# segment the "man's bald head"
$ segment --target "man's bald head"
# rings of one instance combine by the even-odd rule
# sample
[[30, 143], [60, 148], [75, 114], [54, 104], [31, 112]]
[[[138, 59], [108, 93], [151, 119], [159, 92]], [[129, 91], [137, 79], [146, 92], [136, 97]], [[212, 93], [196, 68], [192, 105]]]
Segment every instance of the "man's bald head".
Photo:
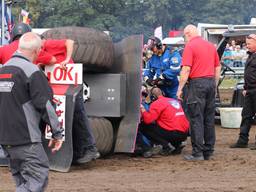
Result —
[[198, 28], [194, 25], [191, 24], [187, 25], [184, 29], [184, 35], [187, 41], [188, 41], [192, 38], [199, 35], [197, 29]]
[[19, 41], [19, 46], [18, 48], [22, 50], [24, 49], [26, 50], [33, 51], [37, 50], [41, 48], [41, 39], [37, 34], [32, 32], [28, 32], [21, 36], [20, 40]]
[[153, 87], [151, 91], [152, 95], [156, 96], [158, 98], [160, 96], [162, 96], [162, 92], [160, 88], [156, 87]]
[[41, 39], [37, 34], [32, 32], [29, 32], [22, 35], [19, 41], [18, 52], [21, 53], [31, 61], [35, 61], [38, 55], [41, 48]]

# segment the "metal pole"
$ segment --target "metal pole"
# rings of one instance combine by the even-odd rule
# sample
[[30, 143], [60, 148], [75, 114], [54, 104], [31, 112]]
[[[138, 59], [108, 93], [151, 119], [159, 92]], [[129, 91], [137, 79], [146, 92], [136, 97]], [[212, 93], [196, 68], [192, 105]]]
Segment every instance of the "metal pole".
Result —
[[1, 7], [2, 5], [1, 10], [1, 24], [2, 22], [1, 29], [1, 45], [3, 45], [4, 39], [5, 25], [4, 19], [5, 21], [4, 12], [5, 7], [4, 4], [5, 4], [4, 0], [0, 1], [2, 2]]

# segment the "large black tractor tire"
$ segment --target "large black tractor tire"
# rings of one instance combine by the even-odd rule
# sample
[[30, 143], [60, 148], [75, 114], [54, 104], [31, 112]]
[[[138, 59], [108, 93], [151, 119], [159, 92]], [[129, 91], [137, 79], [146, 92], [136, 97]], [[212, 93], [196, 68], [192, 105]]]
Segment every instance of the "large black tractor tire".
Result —
[[114, 134], [113, 131], [113, 127], [110, 121], [104, 118], [89, 117], [89, 121], [92, 128], [93, 134], [95, 138], [96, 142], [96, 145], [101, 155], [104, 156], [110, 153], [112, 149], [113, 143]]
[[100, 72], [111, 67], [113, 62], [114, 52], [114, 48], [112, 40], [110, 36], [103, 32], [90, 28], [69, 26], [71, 27], [64, 27], [54, 28], [43, 33], [42, 36], [47, 39], [71, 39], [75, 41], [73, 54], [72, 57], [75, 63], [84, 63], [84, 71], [93, 71]]

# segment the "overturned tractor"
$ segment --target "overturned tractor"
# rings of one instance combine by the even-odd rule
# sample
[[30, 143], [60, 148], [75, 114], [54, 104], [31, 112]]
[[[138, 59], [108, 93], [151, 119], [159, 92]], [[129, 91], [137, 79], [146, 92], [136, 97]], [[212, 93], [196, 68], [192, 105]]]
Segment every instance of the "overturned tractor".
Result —
[[[143, 40], [142, 35], [130, 36], [117, 43], [113, 43], [109, 35], [91, 28], [79, 27], [62, 27], [49, 30], [42, 34], [45, 39], [71, 39], [75, 41], [73, 56], [74, 63], [83, 63], [83, 74], [85, 106], [88, 114], [90, 123], [96, 140], [97, 147], [102, 156], [115, 152], [131, 153], [134, 151], [138, 124], [140, 120], [140, 113], [139, 109], [140, 103], [141, 79], [142, 46]], [[63, 146], [59, 152], [53, 155], [47, 150], [52, 169], [65, 172], [68, 171], [72, 161], [72, 137], [66, 139]], [[67, 127], [72, 127], [73, 105], [67, 103], [65, 116]], [[72, 103], [72, 91], [67, 96], [67, 102]], [[71, 87], [74, 94], [76, 88], [71, 86]], [[71, 130], [66, 130], [67, 133], [71, 134]]]

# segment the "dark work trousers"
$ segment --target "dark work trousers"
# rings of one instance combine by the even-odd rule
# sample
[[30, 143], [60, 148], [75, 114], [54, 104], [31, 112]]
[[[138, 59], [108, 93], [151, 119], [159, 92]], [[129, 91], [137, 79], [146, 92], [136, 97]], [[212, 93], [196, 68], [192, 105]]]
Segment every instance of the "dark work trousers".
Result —
[[192, 147], [192, 155], [197, 156], [207, 155], [212, 154], [214, 150], [215, 140], [215, 129], [214, 125], [215, 111], [215, 78], [198, 78], [196, 79], [189, 80], [187, 98], [187, 104], [188, 112], [190, 123], [190, 128]]
[[73, 132], [72, 136], [73, 140], [73, 149], [74, 153], [73, 158], [75, 160], [82, 157], [86, 152], [86, 150], [96, 148], [95, 139], [93, 135], [92, 131], [85, 108], [83, 100], [82, 90], [76, 97], [74, 114], [73, 125]]
[[160, 127], [156, 124], [155, 123], [149, 124], [147, 124], [141, 123], [140, 132], [141, 130], [142, 134], [146, 136], [151, 142], [155, 144], [159, 144], [163, 146], [163, 148], [164, 148], [168, 147], [168, 143], [171, 143], [176, 149], [181, 143], [181, 142], [186, 140], [187, 138], [187, 133], [183, 133], [178, 131], [169, 131]]
[[244, 99], [244, 104], [242, 112], [242, 122], [241, 122], [239, 138], [238, 142], [240, 143], [247, 144], [249, 140], [249, 133], [256, 111], [256, 90], [248, 90], [246, 95]]
[[166, 97], [173, 98], [177, 98], [177, 96], [176, 96], [178, 88], [179, 82], [177, 77], [175, 77], [171, 80], [167, 80], [167, 78], [164, 82], [164, 85], [157, 86], [164, 92], [164, 93]]
[[185, 84], [185, 85], [182, 91], [183, 92], [182, 97], [182, 99], [181, 104], [185, 114], [187, 118], [189, 118], [187, 106], [186, 100], [187, 102], [188, 88], [188, 84]]
[[6, 153], [10, 163], [10, 170], [15, 181], [16, 185], [16, 192], [41, 192], [45, 191], [48, 183], [49, 163], [48, 158], [41, 143], [34, 143], [32, 144], [23, 145], [15, 146], [3, 146], [3, 148]]

